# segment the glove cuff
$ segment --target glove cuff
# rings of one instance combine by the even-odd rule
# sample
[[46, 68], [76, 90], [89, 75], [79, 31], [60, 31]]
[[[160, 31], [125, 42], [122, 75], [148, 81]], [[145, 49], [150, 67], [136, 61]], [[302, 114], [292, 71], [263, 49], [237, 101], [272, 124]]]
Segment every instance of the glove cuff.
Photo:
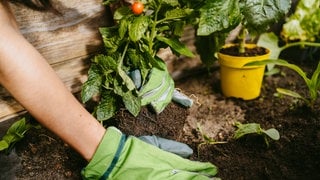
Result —
[[114, 127], [109, 127], [106, 132], [99, 145], [93, 157], [87, 166], [83, 169], [81, 173], [84, 179], [106, 179], [113, 168], [117, 162], [120, 155], [123, 147], [125, 143], [125, 135], [122, 134], [121, 131]]

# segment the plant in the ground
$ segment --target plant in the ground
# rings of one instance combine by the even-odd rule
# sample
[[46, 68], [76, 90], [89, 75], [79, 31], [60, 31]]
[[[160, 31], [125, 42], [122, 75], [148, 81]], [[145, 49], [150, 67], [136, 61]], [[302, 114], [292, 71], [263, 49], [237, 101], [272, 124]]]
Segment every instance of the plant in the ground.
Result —
[[141, 101], [141, 97], [139, 94], [139, 89], [131, 78], [130, 73], [139, 69], [141, 77], [136, 78], [140, 80], [141, 87], [145, 85], [152, 68], [156, 68], [162, 71], [168, 71], [164, 61], [156, 55], [160, 49], [169, 47], [176, 56], [182, 55], [194, 58], [194, 54], [179, 39], [183, 33], [184, 28], [194, 10], [180, 4], [178, 0], [148, 0], [150, 1], [142, 0], [137, 4], [144, 6], [143, 10], [140, 5], [138, 9], [136, 6], [134, 10], [130, 8], [136, 4], [129, 5], [119, 0], [106, 0], [103, 2], [106, 6], [115, 3], [123, 4], [115, 10], [113, 18], [116, 23], [110, 27], [101, 27], [100, 30], [106, 50], [105, 54], [100, 54], [94, 57], [88, 75], [88, 79], [85, 83], [82, 89], [82, 102], [86, 102], [96, 95], [99, 99], [95, 111], [98, 120], [102, 121], [111, 118], [119, 108], [123, 104], [132, 115], [137, 116], [142, 106]]
[[278, 93], [294, 97], [303, 100], [308, 106], [312, 108], [314, 105], [319, 96], [320, 88], [320, 62], [319, 62], [317, 67], [310, 78], [308, 78], [306, 73], [298, 66], [294, 64], [289, 63], [285, 60], [278, 59], [276, 60], [267, 60], [256, 62], [250, 63], [247, 65], [254, 65], [269, 64], [273, 64], [286, 67], [291, 69], [293, 70], [300, 75], [306, 84], [308, 88], [309, 93], [309, 97], [305, 97], [305, 96], [294, 91], [288, 89], [278, 88], [276, 89]]
[[31, 123], [27, 122], [26, 118], [23, 118], [19, 120], [12, 124], [0, 141], [0, 151], [4, 151], [8, 152], [13, 148], [15, 144], [23, 138], [26, 132], [30, 130], [32, 128], [39, 128], [40, 126], [29, 124]]
[[[217, 141], [212, 138], [208, 137], [203, 131], [201, 127], [200, 123], [197, 123], [197, 131], [200, 133], [202, 141], [197, 147], [198, 153], [200, 152], [199, 149], [202, 145], [207, 145], [212, 144], [210, 145], [219, 144], [223, 144], [228, 142], [224, 141]], [[199, 157], [199, 154], [198, 155]]]
[[266, 130], [262, 128], [261, 128], [260, 124], [255, 123], [251, 123], [243, 124], [239, 122], [238, 121], [235, 125], [238, 129], [236, 130], [234, 135], [234, 139], [238, 139], [246, 135], [250, 134], [254, 134], [261, 135], [264, 139], [265, 142], [268, 147], [269, 145], [268, 137], [274, 140], [278, 140], [280, 139], [280, 135], [278, 131], [274, 128], [271, 128]]
[[285, 41], [305, 41], [314, 42], [318, 40], [319, 40], [320, 36], [319, 32], [320, 26], [320, 0], [300, 0], [297, 5], [293, 14], [288, 17], [285, 23], [282, 28], [281, 35]]
[[274, 65], [283, 66], [289, 68], [295, 71], [305, 82], [309, 92], [309, 97], [305, 97], [305, 96], [294, 91], [288, 89], [278, 88], [276, 89], [278, 93], [294, 97], [303, 100], [308, 106], [312, 108], [315, 102], [318, 98], [320, 89], [320, 62], [310, 78], [307, 75], [300, 67], [294, 64], [287, 62], [289, 61], [279, 59], [280, 53], [286, 49], [295, 46], [305, 47], [306, 46], [316, 47], [320, 47], [320, 43], [314, 42], [299, 41], [297, 42], [289, 42], [279, 48], [278, 44], [279, 38], [273, 33], [266, 33], [261, 36], [260, 43], [272, 50], [272, 54], [269, 60], [257, 61], [246, 64], [245, 66], [266, 65], [272, 65], [272, 68]]

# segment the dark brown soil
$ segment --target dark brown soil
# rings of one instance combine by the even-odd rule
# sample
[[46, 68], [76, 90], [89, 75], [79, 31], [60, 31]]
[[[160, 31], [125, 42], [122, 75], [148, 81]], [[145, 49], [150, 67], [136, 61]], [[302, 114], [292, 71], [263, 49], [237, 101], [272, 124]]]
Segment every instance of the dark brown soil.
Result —
[[230, 47], [223, 48], [220, 50], [220, 54], [221, 53], [233, 56], [238, 56], [249, 57], [262, 55], [267, 54], [268, 50], [262, 47], [249, 48], [245, 47], [245, 53], [240, 53], [239, 51], [239, 47], [237, 46], [232, 46]]
[[[153, 134], [186, 143], [194, 149], [194, 154], [190, 159], [200, 161], [209, 161], [216, 165], [219, 169], [218, 177], [225, 179], [320, 179], [319, 169], [320, 165], [320, 104], [318, 100], [312, 110], [301, 102], [287, 96], [279, 97], [275, 96], [275, 87], [287, 88], [298, 92], [307, 95], [307, 89], [302, 79], [294, 72], [285, 68], [281, 69], [283, 73], [264, 78], [261, 96], [255, 100], [245, 101], [240, 99], [226, 98], [222, 95], [219, 86], [219, 67], [211, 69], [209, 73], [205, 71], [195, 71], [176, 81], [176, 87], [194, 100], [194, 105], [189, 109], [184, 108], [172, 102], [159, 116], [154, 114], [146, 108], [142, 110], [136, 119], [124, 110], [120, 111], [112, 123], [125, 133], [137, 136]], [[80, 179], [80, 172], [86, 163], [79, 155], [57, 137], [44, 129], [29, 132], [24, 140], [17, 145], [16, 150], [15, 162], [7, 166], [12, 168], [17, 179]], [[244, 123], [258, 123], [265, 129], [274, 127], [280, 132], [281, 140], [275, 141], [269, 139], [269, 148], [260, 136], [246, 136], [237, 141], [232, 138], [235, 130], [234, 123], [237, 121]], [[304, 63], [300, 66], [309, 73], [313, 71], [317, 62]], [[219, 142], [226, 141], [222, 144], [208, 144], [201, 136], [205, 135]], [[9, 179], [1, 176], [4, 179]]]

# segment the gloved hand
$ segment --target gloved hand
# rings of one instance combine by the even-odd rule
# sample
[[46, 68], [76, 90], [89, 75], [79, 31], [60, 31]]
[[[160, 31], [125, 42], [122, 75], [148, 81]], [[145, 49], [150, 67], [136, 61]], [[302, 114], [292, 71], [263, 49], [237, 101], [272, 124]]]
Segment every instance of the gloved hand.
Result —
[[82, 170], [82, 175], [84, 179], [110, 179], [125, 180], [129, 179], [154, 180], [166, 180], [175, 179], [179, 180], [196, 179], [211, 179], [217, 172], [217, 168], [210, 163], [205, 163], [187, 160], [177, 155], [162, 150], [150, 144], [144, 142], [132, 136], [127, 137], [114, 127], [109, 127], [89, 164]]
[[141, 140], [147, 143], [155, 146], [165, 151], [173, 153], [185, 158], [186, 158], [192, 155], [193, 154], [193, 150], [187, 145], [186, 144], [171, 140], [152, 135], [153, 136], [143, 136], [137, 137]]
[[142, 82], [140, 70], [138, 69], [131, 71], [129, 74], [140, 94], [138, 94], [141, 98], [141, 105], [146, 105], [150, 104], [151, 106], [157, 114], [161, 113], [168, 104], [173, 100], [178, 103], [186, 107], [191, 107], [193, 103], [191, 99], [180, 92], [174, 89], [174, 82], [170, 75], [168, 71], [164, 70], [161, 70], [157, 68], [152, 68], [149, 73], [147, 82], [142, 86]]

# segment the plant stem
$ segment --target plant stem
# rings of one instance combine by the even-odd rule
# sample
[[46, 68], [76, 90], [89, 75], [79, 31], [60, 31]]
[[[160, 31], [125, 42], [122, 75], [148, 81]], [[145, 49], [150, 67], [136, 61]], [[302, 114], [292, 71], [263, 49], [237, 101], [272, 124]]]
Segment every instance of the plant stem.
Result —
[[242, 27], [239, 34], [239, 53], [241, 54], [245, 53], [245, 47], [246, 41], [247, 29], [243, 27]]
[[306, 42], [300, 41], [302, 42], [299, 42], [289, 43], [281, 47], [280, 48], [281, 52], [282, 51], [285, 49], [289, 48], [290, 47], [297, 46], [301, 45], [299, 46], [307, 46], [320, 47], [320, 43]]
[[149, 41], [148, 45], [149, 43], [149, 52], [153, 52], [149, 54], [155, 55], [156, 51], [154, 54], [153, 51], [154, 39], [156, 36], [156, 28], [158, 16], [157, 16], [159, 11], [161, 7], [160, 5], [159, 5], [155, 12], [155, 16], [152, 24], [151, 32]]
[[119, 57], [120, 59], [119, 58], [118, 68], [121, 68], [123, 64], [123, 59], [124, 61], [125, 55], [126, 54], [129, 44], [129, 42], [127, 42], [123, 52], [121, 56]]

